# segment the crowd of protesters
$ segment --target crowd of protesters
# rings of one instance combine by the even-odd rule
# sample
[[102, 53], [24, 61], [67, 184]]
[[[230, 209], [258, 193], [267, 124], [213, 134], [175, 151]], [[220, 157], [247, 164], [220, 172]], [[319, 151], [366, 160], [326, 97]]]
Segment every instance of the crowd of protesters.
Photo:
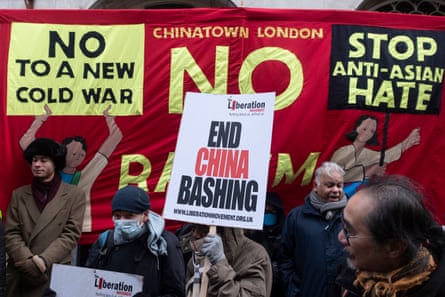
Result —
[[[425, 206], [423, 192], [420, 186], [407, 177], [392, 175], [373, 178], [349, 198], [343, 191], [345, 171], [334, 162], [324, 162], [316, 169], [312, 190], [306, 197], [303, 205], [297, 206], [286, 215], [280, 196], [273, 192], [267, 193], [263, 230], [244, 230], [240, 228], [218, 227], [196, 224], [186, 224], [175, 234], [165, 229], [165, 220], [152, 210], [149, 194], [138, 187], [129, 185], [118, 190], [111, 201], [113, 228], [101, 233], [89, 251], [88, 259], [81, 266], [143, 276], [142, 290], [134, 295], [139, 297], [174, 296], [179, 297], [192, 296], [353, 297], [437, 297], [445, 295], [445, 232]], [[81, 235], [86, 193], [74, 185], [66, 184], [60, 176], [60, 170], [65, 167], [66, 147], [51, 139], [37, 138], [30, 143], [24, 151], [24, 157], [30, 166], [32, 182], [13, 191], [4, 223], [0, 219], [0, 297], [31, 297], [58, 296], [50, 286], [50, 277], [54, 263], [71, 265], [71, 255]]]

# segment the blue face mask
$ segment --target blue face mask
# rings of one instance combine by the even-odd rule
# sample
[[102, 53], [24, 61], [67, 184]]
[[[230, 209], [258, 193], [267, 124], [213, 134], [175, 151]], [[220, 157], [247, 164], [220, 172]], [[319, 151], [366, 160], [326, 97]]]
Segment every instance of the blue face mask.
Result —
[[278, 218], [277, 214], [273, 213], [265, 213], [264, 218], [263, 225], [266, 226], [272, 226], [276, 224], [278, 220]]
[[113, 220], [115, 227], [114, 235], [115, 241], [130, 241], [135, 239], [141, 235], [144, 231], [143, 224], [140, 223], [138, 219], [121, 219], [117, 220]]

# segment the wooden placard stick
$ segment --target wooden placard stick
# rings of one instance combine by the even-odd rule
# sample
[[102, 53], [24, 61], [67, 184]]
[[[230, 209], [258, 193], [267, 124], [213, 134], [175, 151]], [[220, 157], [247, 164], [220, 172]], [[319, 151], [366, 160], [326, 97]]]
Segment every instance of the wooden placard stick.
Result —
[[[210, 267], [210, 262], [208, 258], [209, 257], [205, 257], [204, 262], [204, 268], [202, 273], [201, 282], [200, 293], [199, 297], [206, 297], [207, 295], [208, 280], [207, 273]], [[215, 225], [211, 225], [209, 229], [209, 233], [207, 234], [216, 234], [216, 227]]]

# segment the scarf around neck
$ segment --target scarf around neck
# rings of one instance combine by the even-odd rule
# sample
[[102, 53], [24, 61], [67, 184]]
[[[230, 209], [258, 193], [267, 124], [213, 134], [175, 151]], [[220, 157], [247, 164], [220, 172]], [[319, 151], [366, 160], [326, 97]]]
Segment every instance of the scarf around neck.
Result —
[[33, 178], [31, 186], [33, 197], [40, 212], [42, 212], [46, 205], [54, 198], [59, 187], [61, 183], [61, 177], [57, 172], [54, 177], [51, 181], [47, 182], [43, 182], [39, 179]]
[[147, 246], [150, 251], [156, 256], [164, 255], [168, 255], [167, 248], [167, 243], [162, 235], [165, 226], [165, 222], [163, 218], [158, 214], [149, 210], [149, 219], [147, 223], [147, 226], [149, 230], [149, 235], [147, 239]]
[[346, 206], [347, 200], [346, 196], [344, 194], [339, 201], [333, 202], [325, 202], [315, 191], [311, 191], [310, 195], [309, 193], [310, 202], [316, 209], [320, 211], [320, 213], [324, 216], [326, 220], [329, 220], [333, 218], [338, 210], [342, 209]]
[[387, 273], [379, 273], [363, 271], [357, 271], [357, 277], [353, 284], [356, 286], [360, 285], [364, 290], [363, 297], [396, 297], [398, 292], [403, 292], [421, 284], [429, 279], [429, 275], [435, 270], [436, 264], [429, 250], [424, 247], [422, 247], [411, 261], [407, 265]]

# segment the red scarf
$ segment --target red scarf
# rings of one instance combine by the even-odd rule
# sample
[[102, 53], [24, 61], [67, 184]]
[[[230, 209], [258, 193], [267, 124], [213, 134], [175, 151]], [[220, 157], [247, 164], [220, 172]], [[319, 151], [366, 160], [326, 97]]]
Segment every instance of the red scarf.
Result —
[[61, 178], [60, 174], [56, 173], [54, 177], [51, 181], [47, 182], [42, 182], [41, 180], [34, 178], [31, 183], [32, 193], [38, 209], [42, 212], [45, 207], [54, 197], [61, 183]]

